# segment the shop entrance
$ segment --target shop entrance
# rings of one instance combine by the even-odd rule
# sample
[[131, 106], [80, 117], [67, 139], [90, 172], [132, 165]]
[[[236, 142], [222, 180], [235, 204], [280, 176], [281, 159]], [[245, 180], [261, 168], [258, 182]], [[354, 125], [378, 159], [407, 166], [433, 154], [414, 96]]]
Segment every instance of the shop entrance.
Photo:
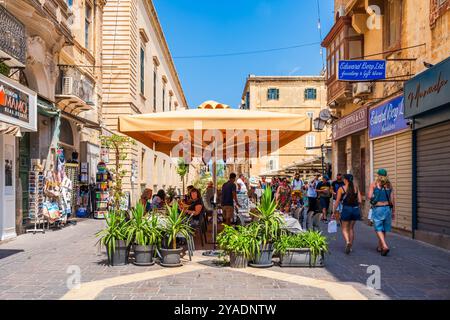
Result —
[[25, 133], [21, 139], [20, 137], [19, 144], [19, 177], [21, 185], [22, 193], [22, 210], [23, 222], [27, 219], [29, 215], [29, 192], [28, 188], [29, 176], [29, 172], [31, 167], [30, 154], [30, 133]]

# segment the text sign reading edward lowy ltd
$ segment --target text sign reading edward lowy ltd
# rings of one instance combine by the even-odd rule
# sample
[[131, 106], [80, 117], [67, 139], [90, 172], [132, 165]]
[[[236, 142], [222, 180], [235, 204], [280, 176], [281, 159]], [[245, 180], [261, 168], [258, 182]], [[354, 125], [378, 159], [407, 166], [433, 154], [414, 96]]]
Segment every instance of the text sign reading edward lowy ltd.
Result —
[[403, 96], [401, 96], [384, 103], [381, 105], [370, 110], [369, 115], [369, 133], [370, 139], [376, 138], [395, 133], [402, 130], [409, 128], [408, 122], [404, 117], [404, 100]]
[[382, 79], [386, 78], [386, 60], [340, 60], [339, 63], [339, 80], [344, 81], [369, 81]]

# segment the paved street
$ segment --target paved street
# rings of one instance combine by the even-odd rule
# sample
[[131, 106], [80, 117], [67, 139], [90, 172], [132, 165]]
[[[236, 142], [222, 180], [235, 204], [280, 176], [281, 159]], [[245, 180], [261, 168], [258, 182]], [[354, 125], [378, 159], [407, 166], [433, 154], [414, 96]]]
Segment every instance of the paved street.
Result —
[[[362, 223], [357, 226], [357, 242], [351, 255], [347, 257], [343, 252], [343, 243], [340, 235], [330, 237], [331, 254], [326, 257], [326, 267], [321, 269], [297, 268], [279, 268], [234, 270], [214, 263], [213, 258], [204, 258], [198, 252], [192, 262], [185, 261], [183, 267], [173, 269], [163, 268], [158, 265], [150, 267], [138, 267], [131, 264], [123, 267], [110, 267], [105, 264], [106, 254], [96, 246], [95, 232], [103, 226], [104, 221], [86, 220], [62, 230], [33, 235], [23, 235], [11, 242], [0, 244], [0, 299], [162, 299], [293, 299], [297, 300], [322, 299], [450, 299], [450, 252], [396, 235], [391, 236], [391, 253], [389, 257], [382, 257], [375, 252], [376, 242], [371, 229]], [[367, 266], [376, 265], [381, 268], [381, 290], [366, 288]], [[69, 290], [66, 284], [69, 266], [80, 266], [82, 288]]]

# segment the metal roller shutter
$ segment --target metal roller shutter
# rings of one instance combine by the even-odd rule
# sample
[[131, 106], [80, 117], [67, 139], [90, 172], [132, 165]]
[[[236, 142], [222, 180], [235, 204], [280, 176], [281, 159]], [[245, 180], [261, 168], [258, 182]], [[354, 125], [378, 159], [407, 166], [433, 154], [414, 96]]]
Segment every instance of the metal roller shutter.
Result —
[[450, 121], [446, 123], [418, 130], [417, 135], [417, 229], [446, 235], [450, 235], [450, 198], [449, 194], [450, 186]]
[[412, 202], [411, 198], [412, 188], [412, 131], [407, 132], [374, 141], [373, 158], [374, 173], [380, 168], [385, 168], [388, 172], [389, 178], [394, 188], [396, 200], [396, 218], [393, 222], [394, 228], [410, 232], [412, 231]]

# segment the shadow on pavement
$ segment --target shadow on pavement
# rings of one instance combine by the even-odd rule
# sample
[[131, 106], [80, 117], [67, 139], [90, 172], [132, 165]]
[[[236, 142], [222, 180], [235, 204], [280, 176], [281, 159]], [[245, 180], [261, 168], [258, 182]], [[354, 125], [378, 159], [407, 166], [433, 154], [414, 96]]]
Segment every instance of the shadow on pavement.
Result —
[[6, 249], [0, 249], [0, 259], [2, 259], [13, 255], [19, 253], [24, 252], [24, 250], [20, 250]]

